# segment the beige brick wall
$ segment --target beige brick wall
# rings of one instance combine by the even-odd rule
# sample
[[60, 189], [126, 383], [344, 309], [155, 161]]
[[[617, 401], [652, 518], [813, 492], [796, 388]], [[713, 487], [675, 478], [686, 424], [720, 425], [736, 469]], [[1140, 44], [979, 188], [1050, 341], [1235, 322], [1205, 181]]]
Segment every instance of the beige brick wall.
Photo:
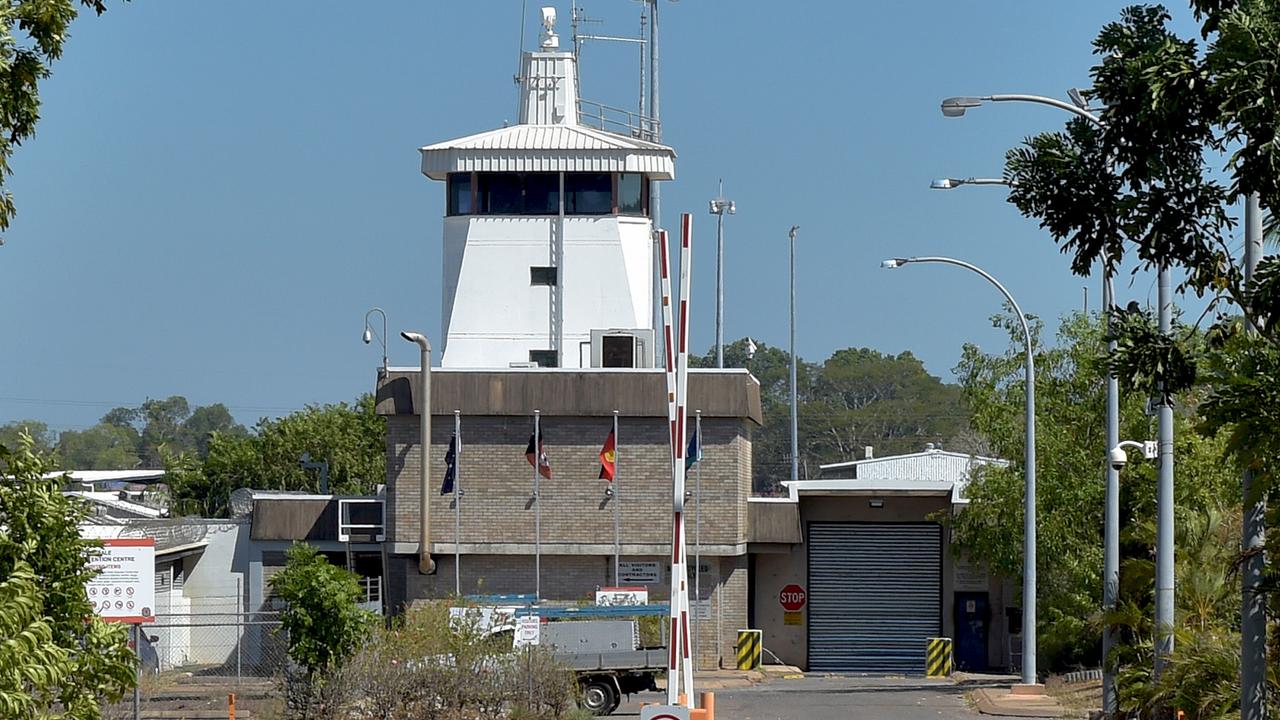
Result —
[[[462, 426], [463, 448], [458, 471], [463, 492], [461, 515], [462, 544], [532, 544], [534, 540], [533, 470], [523, 455], [533, 428], [531, 418], [497, 417], [463, 417]], [[553, 479], [540, 481], [543, 550], [554, 551], [557, 544], [614, 544], [614, 500], [605, 496], [606, 482], [599, 479], [599, 451], [612, 424], [609, 418], [550, 418], [542, 419], [544, 446], [553, 470]], [[671, 529], [670, 478], [666, 421], [661, 418], [624, 418], [620, 423], [618, 495], [622, 498], [621, 537], [624, 544], [669, 544]], [[702, 464], [702, 540], [705, 545], [738, 545], [746, 541], [746, 502], [750, 492], [750, 443], [746, 421], [709, 419], [703, 421], [704, 449]], [[388, 452], [387, 473], [389, 537], [397, 543], [416, 543], [419, 534], [418, 423], [417, 416], [392, 416], [388, 419]], [[444, 456], [453, 428], [453, 416], [433, 417], [430, 481], [433, 543], [453, 543], [455, 534], [453, 497], [438, 495], [445, 469]], [[697, 500], [688, 502], [690, 533]], [[695, 477], [691, 471], [687, 490], [694, 491]]]

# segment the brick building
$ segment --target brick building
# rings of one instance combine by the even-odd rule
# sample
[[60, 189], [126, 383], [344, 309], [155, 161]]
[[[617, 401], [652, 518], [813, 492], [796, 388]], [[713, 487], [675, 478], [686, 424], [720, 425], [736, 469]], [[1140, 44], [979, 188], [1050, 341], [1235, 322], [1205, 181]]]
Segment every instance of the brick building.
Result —
[[[433, 575], [419, 573], [420, 498], [418, 370], [393, 370], [378, 382], [378, 409], [388, 422], [386, 584], [388, 607], [395, 613], [411, 600], [461, 594], [532, 593], [539, 584], [545, 601], [592, 601], [596, 588], [618, 584], [613, 572], [615, 506], [619, 511], [621, 560], [658, 562], [664, 577], [647, 585], [652, 600], [666, 600], [670, 593], [671, 487], [664, 373], [648, 369], [563, 369], [519, 368], [504, 370], [432, 370], [430, 551], [437, 565]], [[701, 598], [690, 599], [698, 614], [697, 646], [702, 668], [732, 662], [734, 633], [747, 623], [748, 500], [751, 490], [751, 431], [762, 422], [758, 382], [745, 370], [692, 370], [689, 379], [690, 416], [702, 415], [701, 493], [690, 496], [687, 506], [690, 555], [701, 552]], [[538, 409], [544, 448], [552, 468], [552, 480], [541, 479], [540, 578], [535, 578], [535, 514], [533, 469], [524, 456]], [[606, 495], [607, 482], [599, 479], [599, 453], [611, 428], [614, 409], [619, 412], [617, 493]], [[455, 517], [454, 495], [440, 495], [456, 410], [459, 414], [462, 440], [457, 469], [462, 504]], [[455, 589], [455, 549], [461, 562]]]

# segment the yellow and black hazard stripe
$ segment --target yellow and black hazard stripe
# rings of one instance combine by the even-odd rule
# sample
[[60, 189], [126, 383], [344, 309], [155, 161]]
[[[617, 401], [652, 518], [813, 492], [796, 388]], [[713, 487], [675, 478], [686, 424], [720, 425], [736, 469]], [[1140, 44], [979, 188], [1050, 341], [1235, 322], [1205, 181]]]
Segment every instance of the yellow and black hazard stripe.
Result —
[[739, 630], [736, 648], [737, 652], [737, 669], [742, 670], [755, 670], [761, 666], [762, 654], [762, 630]]
[[949, 677], [953, 671], [953, 661], [952, 642], [951, 638], [927, 638], [926, 659], [926, 677]]

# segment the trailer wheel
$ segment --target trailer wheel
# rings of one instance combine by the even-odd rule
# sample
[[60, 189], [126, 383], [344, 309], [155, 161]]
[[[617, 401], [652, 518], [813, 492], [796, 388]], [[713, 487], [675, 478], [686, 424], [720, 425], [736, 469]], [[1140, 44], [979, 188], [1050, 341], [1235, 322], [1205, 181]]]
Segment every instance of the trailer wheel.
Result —
[[596, 676], [582, 681], [582, 706], [596, 716], [603, 716], [611, 714], [620, 704], [620, 699], [615, 681], [609, 677]]

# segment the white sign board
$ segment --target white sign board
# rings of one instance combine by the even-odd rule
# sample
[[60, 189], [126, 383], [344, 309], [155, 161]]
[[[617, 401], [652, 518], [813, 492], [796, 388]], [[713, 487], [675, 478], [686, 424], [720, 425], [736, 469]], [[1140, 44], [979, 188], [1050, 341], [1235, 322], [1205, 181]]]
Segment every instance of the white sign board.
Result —
[[635, 606], [648, 604], [648, 593], [647, 588], [640, 586], [632, 587], [604, 587], [596, 591], [596, 606]]
[[155, 622], [155, 538], [103, 539], [103, 548], [89, 559], [89, 565], [96, 573], [86, 586], [88, 597], [97, 615], [107, 621], [134, 623]]
[[641, 707], [640, 720], [689, 720], [690, 716], [689, 709], [681, 706], [669, 706], [648, 705]]
[[525, 616], [518, 618], [514, 643], [514, 647], [521, 647], [531, 645], [539, 645], [540, 639], [540, 618], [536, 616]]
[[628, 584], [655, 584], [661, 582], [662, 574], [662, 565], [657, 561], [631, 561], [619, 563], [618, 582]]
[[711, 598], [705, 599], [691, 599], [691, 607], [692, 615], [695, 619], [702, 620], [709, 620], [713, 619]]

